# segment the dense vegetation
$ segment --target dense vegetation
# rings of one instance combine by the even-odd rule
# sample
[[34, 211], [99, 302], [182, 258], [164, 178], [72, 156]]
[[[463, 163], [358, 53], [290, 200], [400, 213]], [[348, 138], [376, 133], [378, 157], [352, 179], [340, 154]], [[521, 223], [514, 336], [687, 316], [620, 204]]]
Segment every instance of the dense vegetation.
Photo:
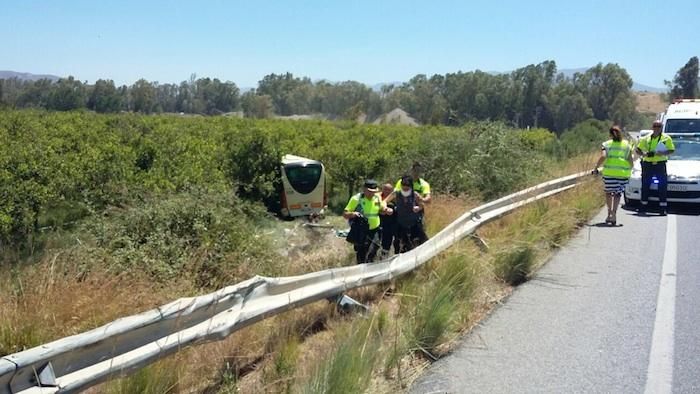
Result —
[[276, 115], [314, 114], [325, 118], [355, 120], [364, 115], [371, 121], [396, 108], [401, 108], [422, 124], [462, 125], [477, 120], [503, 121], [516, 127], [542, 127], [561, 132], [586, 119], [610, 120], [628, 127], [637, 127], [641, 119], [635, 111], [635, 99], [631, 90], [632, 80], [625, 69], [616, 64], [600, 64], [569, 77], [559, 74], [554, 61], [545, 61], [502, 74], [489, 73], [480, 71], [415, 76], [405, 83], [385, 85], [376, 90], [356, 81], [335, 82], [313, 81], [309, 77], [299, 78], [289, 73], [268, 75], [259, 81], [257, 88], [242, 93], [235, 83], [193, 76], [179, 84], [161, 84], [141, 79], [130, 86], [116, 86], [112, 80], [97, 80], [93, 86], [70, 77], [53, 82], [45, 79], [33, 82], [14, 79], [0, 80], [0, 104], [14, 108], [42, 108], [61, 111], [85, 108], [99, 113], [111, 113], [123, 111], [145, 113], [178, 113], [214, 115], [236, 111], [249, 117], [266, 118]]
[[[559, 138], [544, 129], [520, 131], [498, 123], [471, 123], [461, 127], [413, 127], [394, 125], [376, 126], [318, 121], [253, 120], [222, 117], [192, 118], [174, 116], [108, 115], [80, 112], [0, 111], [0, 240], [6, 263], [34, 253], [49, 232], [76, 228], [87, 232], [105, 254], [125, 262], [168, 261], [169, 269], [151, 268], [159, 278], [177, 274], [189, 255], [206, 243], [208, 256], [201, 264], [227, 259], [246, 242], [242, 233], [231, 234], [266, 217], [262, 202], [272, 209], [278, 198], [276, 190], [277, 164], [282, 154], [293, 153], [322, 160], [328, 168], [331, 198], [337, 211], [366, 176], [391, 181], [403, 173], [414, 160], [422, 161], [433, 187], [442, 193], [467, 194], [481, 198], [492, 198], [522, 186], [543, 174], [557, 158], [586, 151], [603, 140], [605, 125], [595, 121], [586, 122]], [[210, 278], [197, 278], [200, 283], [210, 283]], [[263, 247], [250, 253], [262, 253]]]

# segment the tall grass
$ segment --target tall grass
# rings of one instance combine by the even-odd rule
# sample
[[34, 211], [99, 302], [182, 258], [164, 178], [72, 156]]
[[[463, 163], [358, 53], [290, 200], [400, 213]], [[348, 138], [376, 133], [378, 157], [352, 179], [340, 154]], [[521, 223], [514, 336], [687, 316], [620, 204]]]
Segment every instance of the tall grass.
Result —
[[157, 363], [142, 369], [130, 376], [113, 381], [109, 383], [104, 387], [104, 391], [109, 394], [131, 394], [135, 393], [144, 394], [165, 394], [176, 393], [180, 391], [179, 383], [182, 367], [180, 367], [178, 362], [171, 358]]
[[533, 247], [529, 245], [523, 245], [521, 246], [516, 246], [508, 250], [502, 251], [496, 255], [494, 264], [495, 268], [495, 273], [498, 278], [508, 284], [516, 286], [526, 281], [532, 273], [535, 261], [535, 252]]
[[360, 393], [365, 391], [371, 383], [371, 376], [376, 364], [380, 357], [380, 348], [382, 333], [378, 327], [378, 322], [382, 319], [378, 314], [374, 314], [371, 319], [359, 321], [351, 326], [347, 332], [340, 333], [333, 348], [323, 358], [319, 359], [319, 364], [307, 384], [301, 388], [301, 392], [309, 394], [334, 393]]
[[459, 319], [460, 315], [465, 312], [474, 286], [474, 277], [470, 261], [462, 255], [456, 255], [436, 264], [437, 268], [432, 273], [433, 279], [425, 285], [418, 285], [420, 297], [414, 303], [414, 309], [408, 322], [410, 329], [406, 330], [408, 347], [422, 353], [430, 358], [435, 358], [437, 347], [443, 344], [446, 334]]
[[15, 318], [0, 313], [0, 356], [17, 352], [40, 345], [43, 341], [45, 337], [40, 328], [33, 322], [26, 321], [19, 325], [13, 320]]

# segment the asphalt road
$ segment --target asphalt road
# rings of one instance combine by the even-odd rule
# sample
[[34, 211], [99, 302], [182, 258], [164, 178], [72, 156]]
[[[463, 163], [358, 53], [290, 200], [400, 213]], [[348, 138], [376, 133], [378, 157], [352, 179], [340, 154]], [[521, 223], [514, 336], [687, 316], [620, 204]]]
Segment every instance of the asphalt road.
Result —
[[410, 393], [644, 393], [700, 393], [700, 217], [693, 211], [671, 213], [667, 218], [655, 215], [639, 216], [635, 213], [621, 210], [618, 214], [618, 226], [614, 228], [599, 226], [604, 217], [602, 212], [545, 266], [532, 281], [522, 285], [498, 308], [465, 338], [453, 353], [435, 363], [410, 389]]

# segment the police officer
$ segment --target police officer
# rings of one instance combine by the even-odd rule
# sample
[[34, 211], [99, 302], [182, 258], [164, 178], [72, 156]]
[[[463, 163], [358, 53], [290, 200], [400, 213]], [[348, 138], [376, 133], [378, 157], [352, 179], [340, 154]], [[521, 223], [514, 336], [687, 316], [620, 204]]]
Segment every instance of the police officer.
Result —
[[[354, 247], [358, 264], [372, 262], [376, 255], [379, 244], [378, 239], [378, 232], [380, 225], [380, 219], [379, 215], [383, 213], [387, 214], [393, 211], [389, 210], [378, 194], [378, 186], [375, 180], [368, 179], [364, 183], [363, 192], [352, 196], [349, 201], [344, 210], [343, 217], [351, 221], [351, 226], [363, 223], [362, 236], [354, 242]], [[366, 223], [362, 219], [366, 219]]]
[[669, 155], [674, 153], [675, 147], [670, 136], [662, 133], [662, 121], [655, 120], [652, 126], [653, 133], [641, 138], [636, 149], [636, 153], [641, 156], [642, 179], [641, 202], [640, 212], [645, 212], [647, 208], [649, 197], [652, 178], [656, 177], [658, 184], [658, 194], [660, 211], [661, 215], [666, 215], [667, 211], [667, 173], [666, 164]]

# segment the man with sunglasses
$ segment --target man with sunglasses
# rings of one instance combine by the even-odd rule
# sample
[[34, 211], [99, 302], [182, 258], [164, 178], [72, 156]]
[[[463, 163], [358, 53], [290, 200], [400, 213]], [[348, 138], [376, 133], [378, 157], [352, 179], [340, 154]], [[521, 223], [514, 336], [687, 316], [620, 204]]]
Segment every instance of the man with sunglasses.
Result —
[[675, 147], [670, 136], [662, 133], [662, 122], [656, 119], [652, 126], [653, 133], [641, 138], [635, 151], [641, 157], [642, 179], [640, 212], [645, 212], [647, 208], [652, 180], [655, 176], [658, 186], [658, 194], [660, 214], [665, 216], [667, 212], [667, 173], [666, 164], [669, 155], [674, 153]]

